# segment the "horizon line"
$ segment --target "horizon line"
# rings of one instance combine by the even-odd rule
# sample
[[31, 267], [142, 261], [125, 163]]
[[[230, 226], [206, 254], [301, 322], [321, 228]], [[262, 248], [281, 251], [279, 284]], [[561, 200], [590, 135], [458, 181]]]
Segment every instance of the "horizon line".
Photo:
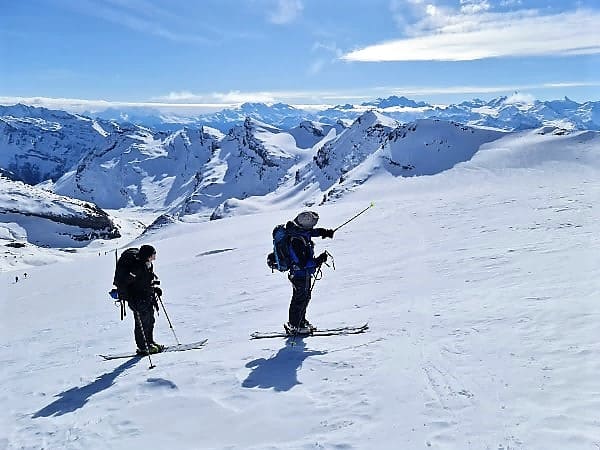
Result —
[[[220, 102], [216, 101], [197, 101], [183, 102], [184, 98], [180, 98], [181, 101], [129, 101], [36, 96], [0, 96], [0, 105], [9, 106], [20, 104], [27, 106], [78, 112], [100, 112], [112, 108], [148, 108], [180, 110], [185, 109], [203, 109], [215, 112], [230, 108], [236, 108], [248, 103], [264, 104], [270, 106], [280, 103], [302, 110], [320, 110], [350, 104], [361, 106], [367, 102], [394, 97], [403, 97], [411, 100], [410, 96], [423, 97], [430, 95], [448, 95], [473, 94], [471, 98], [460, 101], [476, 100], [478, 95], [507, 93], [499, 97], [522, 96], [532, 100], [542, 100], [526, 91], [545, 89], [556, 89], [572, 87], [593, 87], [600, 86], [599, 82], [561, 82], [524, 86], [494, 86], [490, 87], [462, 86], [435, 88], [388, 88], [380, 87], [364, 89], [374, 95], [356, 94], [348, 92], [337, 94], [329, 92], [318, 95], [314, 92], [305, 94], [302, 102], [285, 101], [285, 98], [298, 100], [303, 97], [301, 93], [282, 92], [280, 96], [274, 91], [267, 96], [263, 93], [238, 93], [239, 101]], [[310, 99], [321, 96], [339, 100], [341, 102], [311, 102]], [[435, 102], [423, 101], [431, 106], [447, 106], [455, 102]], [[189, 93], [188, 99], [201, 100], [203, 96]], [[549, 100], [549, 101], [567, 98], [570, 96], [562, 94]], [[595, 101], [599, 100], [589, 99], [582, 102]], [[350, 102], [357, 99], [360, 103]]]

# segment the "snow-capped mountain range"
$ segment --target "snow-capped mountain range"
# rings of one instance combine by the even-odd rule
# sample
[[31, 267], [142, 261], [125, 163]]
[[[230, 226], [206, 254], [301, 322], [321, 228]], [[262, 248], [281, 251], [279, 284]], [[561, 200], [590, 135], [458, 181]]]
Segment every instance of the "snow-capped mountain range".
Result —
[[[232, 125], [225, 131], [192, 120], [173, 131], [159, 124], [155, 127], [109, 118], [100, 118], [20, 105], [0, 108], [0, 166], [3, 176], [3, 188], [17, 198], [31, 197], [44, 206], [43, 197], [60, 196], [86, 202], [85, 213], [111, 221], [102, 209], [147, 213], [156, 227], [173, 220], [207, 220], [275, 208], [309, 206], [333, 201], [354, 191], [371, 178], [433, 175], [469, 160], [486, 145], [510, 136], [544, 135], [549, 140], [559, 139], [564, 135], [575, 138], [585, 131], [597, 136], [599, 128], [598, 102], [580, 104], [569, 100], [520, 104], [501, 98], [488, 102], [476, 100], [442, 108], [400, 97], [391, 97], [357, 106], [348, 105], [319, 112], [308, 120], [304, 111], [285, 105], [244, 104], [239, 110], [227, 110], [211, 116], [220, 129], [225, 122]], [[108, 238], [118, 236], [115, 226], [102, 221], [102, 226], [81, 226], [79, 232], [71, 231], [65, 242], [53, 238], [49, 244], [25, 232], [29, 241], [52, 245], [63, 245], [75, 236]], [[8, 223], [8, 218], [24, 230], [22, 218], [31, 216], [27, 208], [15, 207], [15, 200], [7, 195], [0, 197], [1, 222]], [[50, 207], [41, 216], [51, 220], [56, 216]], [[14, 239], [15, 233], [7, 232], [7, 238]]]
[[590, 102], [578, 103], [566, 97], [562, 100], [542, 101], [538, 100], [528, 101], [521, 100], [518, 96], [504, 96], [487, 101], [477, 99], [449, 105], [434, 105], [424, 102], [417, 102], [402, 96], [393, 96], [356, 104], [339, 105], [325, 109], [309, 111], [281, 103], [269, 105], [262, 103], [245, 103], [236, 108], [223, 110], [215, 113], [192, 116], [181, 116], [174, 114], [166, 114], [147, 108], [111, 109], [97, 113], [87, 113], [88, 116], [100, 118], [105, 120], [126, 121], [160, 130], [175, 130], [185, 126], [198, 126], [205, 125], [227, 132], [232, 126], [242, 124], [247, 117], [285, 129], [292, 128], [304, 120], [336, 125], [337, 121], [353, 121], [368, 110], [373, 110], [404, 123], [425, 118], [435, 118], [454, 121], [473, 126], [488, 126], [512, 131], [539, 127], [545, 125], [552, 125], [571, 130], [581, 130], [585, 129], [600, 130], [600, 102]]

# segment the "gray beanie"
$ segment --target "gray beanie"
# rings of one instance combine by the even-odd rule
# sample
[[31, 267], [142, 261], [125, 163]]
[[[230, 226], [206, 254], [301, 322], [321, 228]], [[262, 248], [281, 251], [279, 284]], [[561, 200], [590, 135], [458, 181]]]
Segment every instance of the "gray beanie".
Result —
[[311, 229], [315, 226], [319, 219], [319, 215], [313, 211], [304, 211], [298, 214], [294, 220], [294, 223], [298, 226], [304, 229]]

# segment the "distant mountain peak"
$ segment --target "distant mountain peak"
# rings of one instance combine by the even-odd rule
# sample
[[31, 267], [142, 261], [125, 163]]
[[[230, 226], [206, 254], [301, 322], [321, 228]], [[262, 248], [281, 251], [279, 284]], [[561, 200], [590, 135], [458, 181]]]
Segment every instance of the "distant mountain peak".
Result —
[[360, 124], [367, 127], [373, 127], [376, 123], [386, 127], [393, 128], [398, 126], [398, 122], [395, 120], [373, 109], [367, 111], [360, 116], [356, 119], [356, 123]]
[[392, 107], [410, 107], [415, 108], [429, 106], [426, 102], [416, 102], [404, 96], [397, 97], [399, 96], [392, 95], [392, 96], [385, 98], [379, 98], [374, 101], [362, 103], [363, 106], [374, 106], [382, 109]]
[[496, 107], [502, 106], [504, 104], [508, 98], [507, 96], [501, 96], [491, 100], [486, 103], [487, 106]]

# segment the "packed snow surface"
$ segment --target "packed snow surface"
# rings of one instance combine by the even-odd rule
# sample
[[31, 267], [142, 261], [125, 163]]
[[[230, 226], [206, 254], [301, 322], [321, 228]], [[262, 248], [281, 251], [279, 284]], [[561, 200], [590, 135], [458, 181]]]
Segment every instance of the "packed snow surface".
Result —
[[[335, 256], [335, 269], [326, 266], [314, 289], [307, 317], [319, 327], [368, 323], [371, 330], [361, 335], [249, 341], [250, 332], [278, 330], [286, 319], [291, 288], [284, 274], [273, 273], [265, 266], [273, 226], [292, 218], [302, 207], [285, 210], [263, 208], [254, 214], [198, 224], [174, 224], [156, 231], [149, 241], [159, 250], [155, 268], [162, 281], [165, 307], [181, 342], [209, 339], [205, 349], [153, 356], [156, 368], [148, 371], [148, 358], [102, 361], [97, 354], [133, 350], [132, 315], [122, 320], [108, 295], [114, 268], [114, 253], [73, 254], [71, 260], [29, 269], [27, 278], [15, 271], [0, 273], [0, 404], [0, 448], [11, 449], [318, 449], [594, 449], [600, 445], [600, 346], [598, 338], [600, 151], [596, 134], [584, 132], [563, 137], [531, 134], [489, 142], [470, 160], [434, 176], [402, 178], [380, 170], [358, 190], [336, 202], [317, 208], [321, 227], [335, 227], [374, 201], [376, 206], [336, 232], [334, 240], [316, 240], [316, 252], [327, 249]], [[162, 309], [154, 333], [159, 343], [175, 343]]]

